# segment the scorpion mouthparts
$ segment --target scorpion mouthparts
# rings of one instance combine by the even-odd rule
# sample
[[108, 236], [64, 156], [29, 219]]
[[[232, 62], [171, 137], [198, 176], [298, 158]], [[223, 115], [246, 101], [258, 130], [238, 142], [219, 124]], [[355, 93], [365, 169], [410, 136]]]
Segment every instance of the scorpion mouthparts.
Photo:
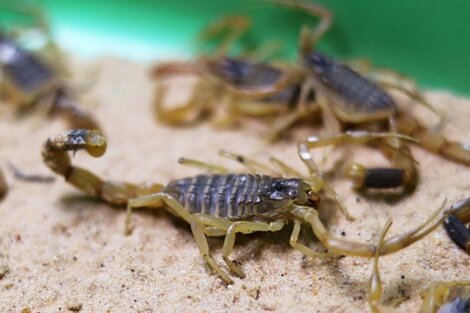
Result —
[[313, 191], [309, 191], [308, 194], [308, 199], [311, 203], [312, 201], [313, 206], [316, 207], [320, 204], [321, 200], [320, 196], [318, 194]]

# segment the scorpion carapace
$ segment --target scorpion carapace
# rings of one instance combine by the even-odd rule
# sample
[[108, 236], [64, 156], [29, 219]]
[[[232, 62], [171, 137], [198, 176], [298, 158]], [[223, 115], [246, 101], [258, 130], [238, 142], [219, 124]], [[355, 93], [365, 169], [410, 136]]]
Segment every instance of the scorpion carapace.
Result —
[[[434, 282], [426, 289], [422, 291], [423, 301], [419, 311], [421, 313], [466, 313], [470, 312], [470, 281], [466, 280], [462, 281]], [[368, 300], [372, 313], [387, 313], [404, 312], [396, 309], [394, 306], [381, 304], [383, 289], [379, 272], [379, 256], [378, 252], [374, 258], [373, 272], [369, 281]], [[392, 223], [389, 219], [382, 232], [377, 247], [379, 252], [385, 241], [385, 236]], [[454, 209], [451, 207], [451, 211]]]
[[5, 35], [0, 33], [0, 65], [3, 76], [1, 83], [2, 87], [1, 96], [10, 102], [22, 108], [29, 108], [35, 106], [40, 106], [47, 109], [49, 115], [56, 115], [65, 119], [70, 128], [100, 129], [98, 124], [90, 114], [81, 108], [77, 101], [73, 98], [68, 88], [63, 80], [49, 65], [45, 63], [38, 57], [22, 48], [12, 40]]
[[[290, 241], [291, 246], [309, 256], [324, 257], [329, 254], [316, 252], [298, 242], [301, 224], [307, 222], [321, 243], [327, 248], [329, 253], [366, 257], [373, 257], [377, 252], [376, 245], [350, 241], [333, 236], [328, 232], [320, 219], [317, 211], [320, 201], [319, 192], [328, 185], [318, 176], [312, 175], [307, 178], [294, 177], [290, 178], [251, 174], [229, 174], [225, 168], [209, 165], [207, 167], [213, 170], [219, 169], [221, 173], [174, 180], [165, 186], [160, 184], [133, 184], [103, 180], [89, 171], [72, 165], [67, 151], [85, 150], [91, 155], [97, 157], [103, 155], [106, 149], [106, 140], [98, 131], [74, 130], [61, 135], [51, 137], [45, 142], [42, 153], [45, 164], [56, 173], [63, 176], [70, 183], [86, 193], [97, 196], [111, 204], [127, 204], [126, 232], [130, 231], [130, 218], [132, 209], [139, 207], [167, 208], [170, 212], [183, 219], [190, 225], [201, 255], [215, 272], [227, 283], [234, 283], [230, 277], [210, 255], [206, 236], [225, 236], [223, 251], [223, 258], [229, 269], [238, 276], [244, 277], [243, 270], [229, 258], [234, 246], [236, 234], [243, 233], [279, 231], [286, 223], [292, 221], [294, 226]], [[396, 252], [422, 238], [442, 223], [442, 219], [434, 221], [440, 209], [423, 224], [404, 234], [395, 236], [384, 242], [379, 252], [380, 255]], [[283, 172], [296, 173], [296, 171], [279, 161], [273, 159]], [[257, 165], [242, 156], [236, 156], [237, 160], [250, 167]], [[191, 163], [201, 167], [205, 166], [203, 162], [183, 160], [181, 162]]]
[[[422, 125], [406, 110], [399, 107], [385, 88], [390, 88], [400, 91], [418, 103], [434, 111], [433, 107], [425, 101], [424, 97], [418, 90], [410, 90], [399, 85], [389, 83], [372, 81], [349, 67], [315, 50], [315, 44], [328, 29], [331, 24], [331, 16], [324, 7], [305, 2], [297, 2], [285, 0], [277, 0], [272, 2], [288, 7], [305, 11], [310, 14], [320, 18], [320, 22], [315, 30], [302, 29], [300, 40], [300, 64], [305, 70], [305, 74], [316, 94], [317, 102], [321, 109], [325, 123], [329, 129], [334, 132], [356, 128], [377, 130], [381, 125], [388, 124], [384, 130], [403, 134], [416, 138], [416, 143], [426, 150], [466, 165], [470, 165], [470, 146], [448, 140], [441, 134]], [[366, 168], [363, 164], [355, 163], [346, 166], [346, 176], [352, 180], [356, 188], [390, 188], [403, 186], [407, 189], [413, 189], [417, 180], [415, 164], [408, 146], [403, 140], [393, 139], [394, 140], [377, 141], [371, 142], [376, 146], [391, 160], [391, 167], [383, 168]], [[357, 143], [364, 143], [353, 138], [341, 135], [328, 135], [325, 139], [313, 136], [302, 143], [307, 149], [350, 142]]]

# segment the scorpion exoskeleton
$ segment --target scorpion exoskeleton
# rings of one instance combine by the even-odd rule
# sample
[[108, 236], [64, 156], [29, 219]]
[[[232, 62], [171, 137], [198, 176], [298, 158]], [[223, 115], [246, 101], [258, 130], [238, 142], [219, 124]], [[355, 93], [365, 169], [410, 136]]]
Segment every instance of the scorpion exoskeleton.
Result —
[[[74, 98], [70, 90], [65, 81], [52, 65], [45, 62], [38, 56], [22, 48], [10, 37], [5, 33], [0, 30], [0, 64], [2, 77], [0, 83], [2, 97], [21, 108], [26, 109], [39, 107], [49, 115], [58, 115], [65, 119], [71, 128], [100, 129], [97, 123], [91, 115], [80, 107], [79, 103]], [[44, 22], [40, 19], [38, 28], [43, 32], [46, 32]]]
[[[304, 178], [296, 171], [277, 159], [270, 159], [282, 174], [277, 177], [261, 175], [255, 169], [260, 167], [258, 163], [244, 157], [224, 152], [223, 154], [242, 163], [253, 172], [249, 174], [231, 174], [227, 169], [193, 160], [181, 159], [180, 163], [203, 167], [217, 173], [174, 180], [165, 186], [161, 184], [135, 184], [103, 180], [89, 171], [72, 165], [68, 151], [85, 150], [94, 157], [102, 156], [106, 149], [106, 140], [98, 131], [74, 130], [61, 135], [50, 137], [43, 146], [42, 154], [45, 164], [54, 172], [65, 177], [66, 181], [85, 192], [98, 197], [112, 204], [127, 205], [126, 233], [130, 232], [130, 219], [132, 210], [139, 207], [166, 208], [173, 214], [183, 219], [189, 224], [202, 256], [216, 274], [227, 283], [233, 283], [232, 279], [210, 255], [206, 236], [225, 236], [222, 255], [224, 260], [231, 272], [240, 277], [245, 277], [243, 270], [230, 259], [237, 233], [268, 232], [280, 231], [288, 222], [293, 222], [294, 226], [290, 241], [291, 246], [308, 256], [317, 257], [325, 257], [332, 253], [364, 257], [374, 257], [378, 251], [376, 245], [350, 241], [335, 237], [329, 233], [320, 219], [317, 211], [320, 203], [319, 192], [328, 184], [319, 176]], [[383, 243], [379, 255], [393, 253], [421, 239], [442, 223], [442, 219], [433, 222], [442, 209], [438, 209], [428, 220], [407, 233], [390, 238]], [[298, 242], [302, 222], [309, 224], [319, 241], [328, 249], [328, 253], [317, 252]], [[461, 212], [453, 212], [461, 217]]]
[[470, 224], [467, 228], [465, 225], [464, 220], [452, 214], [452, 211], [457, 210], [460, 208], [470, 207], [470, 198], [466, 198], [453, 205], [454, 210], [450, 210], [449, 214], [448, 214], [444, 223], [444, 227], [446, 231], [449, 236], [456, 244], [470, 255]]
[[[419, 311], [421, 313], [466, 313], [470, 312], [470, 280], [464, 280], [462, 281], [434, 282], [428, 288], [421, 292], [423, 298], [423, 302]], [[369, 281], [368, 300], [372, 313], [394, 313], [398, 311], [393, 306], [381, 304], [380, 302], [383, 290], [380, 277], [378, 265], [379, 255], [377, 252], [374, 258], [373, 272]], [[390, 219], [381, 233], [377, 247], [377, 251], [380, 251], [385, 241], [385, 236], [392, 223]], [[457, 210], [453, 205], [448, 211]]]
[[[190, 62], [175, 61], [159, 63], [152, 69], [152, 75], [156, 82], [156, 86], [153, 104], [157, 119], [165, 123], [173, 125], [187, 125], [192, 124], [200, 120], [202, 116], [209, 115], [216, 125], [225, 127], [237, 125], [242, 118], [253, 117], [260, 118], [279, 118], [287, 113], [289, 117], [273, 123], [280, 129], [285, 129], [301, 118], [306, 118], [318, 110], [318, 106], [314, 105], [315, 95], [311, 88], [307, 93], [303, 86], [304, 78], [301, 70], [285, 63], [280, 64], [254, 61], [262, 57], [245, 56], [235, 57], [228, 56], [227, 50], [232, 43], [245, 32], [249, 24], [248, 18], [241, 16], [228, 16], [210, 26], [203, 33], [202, 37], [208, 38], [216, 36], [224, 30], [228, 30], [227, 37], [222, 42], [216, 52], [211, 55], [203, 55]], [[176, 74], [189, 74], [199, 78], [192, 90], [192, 93], [187, 103], [174, 109], [166, 109], [164, 103], [167, 87], [164, 82], [164, 78]], [[224, 110], [222, 117], [216, 114]], [[260, 46], [260, 50], [266, 50], [264, 46]], [[297, 112], [293, 114], [288, 112]]]
[[[330, 130], [340, 134], [321, 138], [313, 136], [300, 143], [299, 148], [302, 154], [310, 149], [343, 143], [372, 143], [369, 141], [342, 133], [342, 127], [348, 129], [359, 128], [363, 129], [380, 126], [387, 123], [386, 130], [411, 136], [417, 139], [416, 143], [424, 149], [463, 164], [470, 165], [470, 146], [447, 140], [443, 135], [420, 124], [417, 119], [403, 109], [398, 108], [397, 104], [384, 88], [392, 88], [402, 92], [414, 100], [437, 113], [420, 92], [390, 83], [374, 82], [363, 76], [346, 65], [340, 63], [321, 53], [314, 51], [315, 44], [328, 29], [331, 24], [331, 15], [325, 13], [325, 9], [311, 4], [281, 0], [276, 0], [275, 3], [289, 7], [305, 10], [314, 15], [321, 16], [321, 21], [314, 31], [303, 27], [300, 38], [300, 62], [306, 73], [308, 82], [315, 91], [316, 101], [322, 112], [324, 120]], [[346, 168], [346, 176], [353, 181], [355, 188], [391, 188], [403, 186], [411, 189], [416, 183], [416, 174], [415, 163], [407, 144], [398, 138], [384, 140], [374, 140], [373, 144], [377, 146], [392, 163], [392, 168], [367, 168], [363, 165], [358, 163], [349, 164]]]

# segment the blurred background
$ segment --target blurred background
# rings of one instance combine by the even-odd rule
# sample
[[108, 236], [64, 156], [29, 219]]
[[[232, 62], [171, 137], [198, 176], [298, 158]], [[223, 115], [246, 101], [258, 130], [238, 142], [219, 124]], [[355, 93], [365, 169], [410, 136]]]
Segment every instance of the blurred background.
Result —
[[[60, 47], [71, 53], [84, 58], [92, 58], [103, 55], [107, 55], [146, 62], [168, 59], [192, 57], [199, 51], [196, 44], [197, 35], [208, 24], [227, 14], [244, 14], [252, 18], [252, 28], [239, 42], [245, 49], [272, 40], [282, 44], [282, 50], [277, 56], [295, 61], [299, 30], [302, 25], [315, 25], [317, 19], [298, 11], [277, 7], [266, 1], [206, 0], [193, 1], [177, 0], [84, 0], [78, 1], [66, 0], [8, 1], [0, 0], [0, 28], [8, 27], [24, 17], [13, 16], [7, 9], [13, 4], [19, 6], [36, 6], [45, 12], [51, 27], [53, 37]], [[315, 2], [325, 5], [334, 15], [333, 27], [317, 46], [318, 50], [343, 59], [366, 59], [375, 66], [394, 69], [414, 79], [423, 87], [449, 90], [461, 94], [470, 94], [470, 2], [465, 0], [442, 1], [434, 0], [397, 0], [393, 1], [335, 0], [320, 0]]]

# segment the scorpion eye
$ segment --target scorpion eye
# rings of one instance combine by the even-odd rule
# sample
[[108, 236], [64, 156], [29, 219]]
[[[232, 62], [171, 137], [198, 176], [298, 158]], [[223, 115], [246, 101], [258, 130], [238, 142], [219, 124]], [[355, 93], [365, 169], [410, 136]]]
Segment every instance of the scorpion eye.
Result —
[[283, 186], [280, 184], [276, 184], [275, 186], [275, 190], [280, 191], [282, 191], [283, 190]]

